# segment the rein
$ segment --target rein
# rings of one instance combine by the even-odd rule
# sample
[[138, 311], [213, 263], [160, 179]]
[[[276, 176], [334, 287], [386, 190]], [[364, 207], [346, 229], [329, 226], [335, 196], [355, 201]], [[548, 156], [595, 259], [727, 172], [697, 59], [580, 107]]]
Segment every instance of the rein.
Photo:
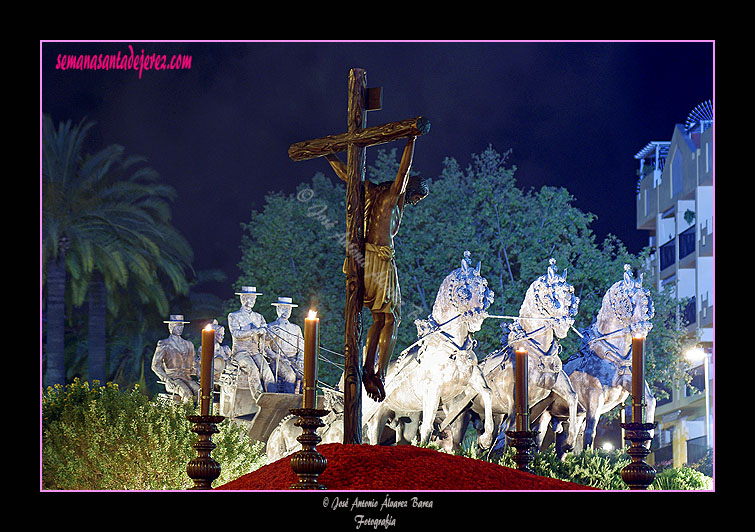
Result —
[[[527, 333], [522, 337], [507, 343], [502, 349], [495, 351], [484, 358], [479, 362], [483, 362], [500, 352], [504, 352], [514, 344], [524, 341], [530, 341], [543, 356], [548, 356], [548, 353], [542, 350], [539, 343], [531, 337], [543, 330], [552, 328], [553, 325], [546, 324], [539, 328]], [[553, 317], [523, 317], [501, 316], [489, 316], [489, 317], [501, 319], [512, 319], [517, 320], [526, 319], [552, 321], [557, 319]]]
[[[454, 341], [449, 339], [450, 335], [442, 331], [442, 327], [462, 316], [463, 314], [458, 314], [446, 321], [440, 324], [436, 324], [433, 330], [427, 333], [403, 350], [396, 359], [397, 367], [405, 359], [407, 353], [413, 348], [431, 336], [439, 332], [443, 332], [444, 337], [456, 347], [462, 350]], [[404, 368], [403, 364], [402, 366], [397, 368], [397, 372]], [[466, 340], [464, 346], [467, 343]]]
[[612, 343], [606, 339], [620, 336], [619, 332], [620, 334], [626, 334], [628, 327], [624, 327], [608, 333], [603, 334], [592, 339], [588, 340], [588, 346], [590, 346], [594, 343], [598, 342], [602, 342], [608, 345], [612, 349], [618, 353], [618, 348]]
[[[442, 327], [446, 325], [452, 321], [462, 316], [464, 314], [457, 314], [457, 315], [448, 320], [442, 324], [438, 324], [434, 329], [423, 336], [402, 351], [398, 357], [399, 359], [407, 353], [412, 348], [420, 343], [427, 338], [436, 333], [441, 332]], [[447, 333], [444, 333], [447, 337]], [[455, 342], [451, 342], [455, 344], [456, 346]]]

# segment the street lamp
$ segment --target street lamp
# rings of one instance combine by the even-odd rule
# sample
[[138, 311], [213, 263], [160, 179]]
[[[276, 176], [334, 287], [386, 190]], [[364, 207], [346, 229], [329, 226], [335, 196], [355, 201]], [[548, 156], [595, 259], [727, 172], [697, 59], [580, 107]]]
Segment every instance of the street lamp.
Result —
[[688, 360], [694, 363], [702, 360], [704, 368], [704, 383], [705, 405], [705, 424], [706, 444], [707, 448], [711, 448], [710, 439], [710, 403], [709, 380], [709, 359], [707, 353], [702, 348], [696, 347], [686, 351], [685, 355]]

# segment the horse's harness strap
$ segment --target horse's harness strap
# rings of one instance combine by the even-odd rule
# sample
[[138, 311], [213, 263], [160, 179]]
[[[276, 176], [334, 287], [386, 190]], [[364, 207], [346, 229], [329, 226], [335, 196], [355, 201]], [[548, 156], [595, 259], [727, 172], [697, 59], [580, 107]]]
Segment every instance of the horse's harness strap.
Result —
[[596, 342], [601, 341], [607, 344], [614, 349], [616, 349], [616, 347], [605, 339], [618, 336], [618, 333], [625, 333], [628, 327], [623, 327], [625, 328], [618, 329], [614, 331], [597, 336], [589, 340], [587, 344], [591, 344]]
[[576, 354], [570, 358], [567, 362], [574, 360], [577, 358], [581, 359], [580, 368], [585, 362], [587, 356], [597, 356], [592, 348], [592, 344], [599, 342], [606, 344], [609, 348], [609, 351], [616, 356], [600, 357], [614, 365], [617, 369], [617, 375], [622, 376], [631, 374], [631, 360], [627, 360], [619, 354], [619, 349], [612, 343], [606, 339], [618, 336], [618, 333], [622, 333], [626, 331], [626, 327], [604, 334], [596, 335], [594, 331], [596, 332], [595, 325], [588, 330], [593, 332], [587, 336], [587, 341], [584, 342]]
[[460, 346], [454, 341], [452, 336], [444, 331], [441, 331], [441, 334], [447, 342], [451, 343], [457, 350], [453, 352], [448, 356], [452, 360], [456, 358], [456, 353], [459, 351], [466, 351], [470, 349], [470, 344], [474, 345], [474, 340], [469, 336], [467, 336], [462, 346]]
[[[475, 345], [475, 340], [471, 338], [471, 335], [468, 335], [463, 345], [459, 346], [453, 339], [452, 335], [442, 330], [443, 326], [462, 316], [462, 314], [458, 314], [439, 325], [431, 316], [429, 320], [434, 327], [410, 347], [420, 343], [432, 335], [438, 333], [448, 342], [452, 344], [458, 351], [467, 351]], [[453, 351], [449, 356], [450, 359], [455, 360], [456, 356], [456, 351]], [[416, 359], [417, 363], [421, 363], [421, 356], [417, 356]], [[408, 352], [408, 347], [404, 352], [404, 353]]]
[[505, 354], [501, 357], [500, 368], [505, 370], [505, 364], [510, 357], [505, 356], [506, 352], [511, 353], [511, 348], [513, 344], [528, 340], [535, 348], [539, 353], [537, 361], [538, 368], [543, 372], [549, 371], [556, 373], [562, 369], [555, 370], [554, 366], [547, 367], [543, 361], [544, 358], [552, 359], [550, 358], [558, 355], [561, 346], [556, 341], [552, 342], [551, 347], [547, 352], [542, 349], [538, 341], [531, 337], [546, 328], [546, 326], [542, 326], [510, 342], [501, 350]]
[[[607, 333], [601, 335], [591, 339], [588, 342], [588, 347], [594, 343], [601, 342], [607, 345], [613, 353], [614, 352], [617, 356], [617, 358], [623, 359], [624, 357], [619, 354], [619, 350], [617, 346], [607, 340], [609, 338], [617, 337], [619, 333], [625, 333], [627, 327], [620, 329]], [[628, 364], [624, 363], [622, 364], [616, 364], [619, 366], [620, 374], [623, 374], [623, 371], [627, 369]]]

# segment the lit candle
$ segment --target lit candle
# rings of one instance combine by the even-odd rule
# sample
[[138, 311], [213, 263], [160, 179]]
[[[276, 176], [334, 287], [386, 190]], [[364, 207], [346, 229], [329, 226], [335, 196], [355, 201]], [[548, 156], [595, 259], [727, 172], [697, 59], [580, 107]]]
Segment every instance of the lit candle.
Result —
[[318, 360], [319, 346], [319, 319], [315, 311], [310, 310], [305, 320], [304, 339], [304, 357], [303, 368], [304, 372], [303, 381], [303, 408], [315, 408]]
[[200, 403], [200, 414], [204, 416], [210, 415], [213, 383], [214, 347], [215, 339], [214, 341], [215, 331], [209, 323], [202, 331], [201, 352], [201, 369], [200, 384], [201, 388]]
[[522, 348], [517, 348], [515, 352], [515, 370], [516, 374], [515, 385], [516, 421], [516, 431], [522, 431], [529, 430], [528, 393], [528, 354], [526, 350]]
[[643, 352], [644, 344], [644, 337], [639, 337], [635, 336], [632, 340], [632, 423], [643, 423], [644, 389], [644, 356]]

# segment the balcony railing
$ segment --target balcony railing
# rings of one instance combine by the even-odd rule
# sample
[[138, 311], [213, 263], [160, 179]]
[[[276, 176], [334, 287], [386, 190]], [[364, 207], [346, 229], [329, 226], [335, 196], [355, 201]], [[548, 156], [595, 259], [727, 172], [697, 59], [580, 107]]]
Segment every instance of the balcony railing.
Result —
[[663, 467], [667, 467], [671, 465], [673, 461], [673, 446], [669, 445], [665, 445], [667, 446], [652, 449], [654, 454], [654, 458], [655, 468], [658, 469]]
[[679, 258], [680, 260], [690, 254], [694, 253], [696, 245], [696, 235], [695, 226], [692, 226], [678, 235], [679, 239]]
[[704, 458], [707, 450], [707, 444], [706, 435], [688, 440], [687, 443], [687, 463], [694, 463]]
[[668, 267], [674, 264], [676, 260], [675, 239], [673, 239], [666, 243], [662, 245], [659, 250], [660, 256], [660, 270], [663, 270]]

